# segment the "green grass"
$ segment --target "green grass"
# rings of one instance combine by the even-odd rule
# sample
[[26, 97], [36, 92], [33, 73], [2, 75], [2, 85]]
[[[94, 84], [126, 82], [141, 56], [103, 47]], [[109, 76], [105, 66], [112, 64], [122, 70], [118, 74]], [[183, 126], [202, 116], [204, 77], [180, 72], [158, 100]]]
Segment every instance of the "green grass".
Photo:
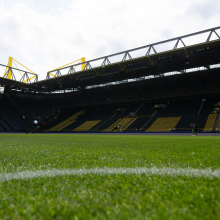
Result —
[[[135, 175], [102, 175], [88, 174], [80, 176], [66, 176], [50, 178], [45, 177], [25, 180], [13, 180], [6, 182], [0, 182], [0, 219], [220, 219], [220, 178], [204, 178], [159, 176]], [[113, 168], [122, 167], [154, 167], [161, 168], [165, 167], [178, 168], [220, 169], [220, 156], [219, 137], [146, 136], [112, 135], [50, 135], [0, 134], [0, 173], [42, 170], [47, 169], [63, 169], [98, 168], [109, 167]]]

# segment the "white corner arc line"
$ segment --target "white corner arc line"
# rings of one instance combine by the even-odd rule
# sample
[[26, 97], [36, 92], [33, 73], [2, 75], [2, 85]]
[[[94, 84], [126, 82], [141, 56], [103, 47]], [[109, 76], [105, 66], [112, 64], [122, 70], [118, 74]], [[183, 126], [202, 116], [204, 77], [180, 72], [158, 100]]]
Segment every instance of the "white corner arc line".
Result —
[[0, 173], [0, 182], [15, 180], [22, 180], [38, 178], [58, 177], [61, 176], [73, 176], [90, 175], [88, 174], [97, 175], [118, 175], [116, 174], [123, 175], [137, 175], [144, 174], [148, 176], [171, 176], [173, 177], [178, 176], [195, 177], [216, 178], [220, 178], [220, 170], [203, 169], [183, 168], [148, 168], [144, 167], [130, 168], [110, 168], [104, 167], [106, 168], [76, 169], [56, 169], [46, 170], [30, 171], [26, 171], [11, 173]]

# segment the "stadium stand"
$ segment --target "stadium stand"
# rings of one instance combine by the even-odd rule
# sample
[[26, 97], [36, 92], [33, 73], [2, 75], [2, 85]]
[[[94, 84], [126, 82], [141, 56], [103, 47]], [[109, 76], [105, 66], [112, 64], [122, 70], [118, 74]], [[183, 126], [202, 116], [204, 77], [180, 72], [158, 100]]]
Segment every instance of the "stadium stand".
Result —
[[[210, 44], [206, 47], [200, 49], [201, 45], [194, 45], [195, 49], [191, 51], [197, 59], [190, 60], [181, 54], [179, 49], [162, 53], [158, 53], [151, 55], [158, 57], [152, 62], [146, 63], [147, 56], [141, 58], [122, 61], [120, 65], [111, 64], [111, 65], [99, 68], [97, 72], [90, 79], [86, 80], [87, 73], [93, 69], [87, 69], [75, 75], [60, 76], [58, 85], [56, 79], [51, 79], [45, 80], [40, 83], [32, 84], [25, 86], [19, 83], [8, 83], [7, 80], [0, 77], [1, 82], [5, 83], [4, 94], [0, 94], [0, 131], [5, 132], [10, 132], [31, 130], [38, 132], [171, 132], [186, 132], [190, 131], [190, 123], [196, 123], [199, 132], [212, 132], [220, 129], [219, 121], [220, 91], [219, 83], [220, 78], [219, 74], [220, 70], [219, 66], [213, 67], [211, 65], [219, 65], [220, 61], [219, 56], [220, 47], [218, 40], [209, 43], [205, 41], [204, 45]], [[62, 87], [66, 87], [62, 91], [62, 93], [58, 93]]]
[[[217, 103], [218, 97], [206, 97], [205, 101], [201, 98], [190, 96], [191, 97], [172, 98], [157, 100], [148, 100], [148, 102], [142, 103], [144, 102], [122, 104], [118, 107], [114, 105], [111, 106], [87, 107], [85, 111], [75, 109], [74, 107], [66, 109], [55, 114], [51, 121], [37, 131], [46, 131], [53, 132], [57, 131], [68, 132], [90, 131], [99, 132], [133, 132], [137, 131], [158, 132], [166, 132], [171, 130], [182, 131], [190, 131], [190, 123], [197, 123], [198, 131], [212, 131], [215, 121], [212, 120], [212, 124], [210, 125], [210, 120], [208, 117], [215, 107], [215, 103]], [[21, 123], [16, 127], [16, 123], [12, 123], [10, 119], [7, 118], [4, 113], [3, 119], [0, 124], [3, 130], [11, 131], [16, 130], [22, 130]], [[39, 117], [40, 115], [51, 114], [55, 112], [41, 107], [40, 109], [23, 110], [24, 114], [35, 114], [35, 117]], [[165, 107], [161, 109], [155, 109], [155, 105], [159, 105], [164, 103]], [[171, 118], [178, 118], [180, 119], [173, 124], [171, 122]], [[98, 122], [88, 126], [87, 123], [93, 121]], [[85, 114], [76, 119], [77, 116], [82, 113], [86, 113]], [[134, 116], [130, 116], [131, 111], [136, 114]], [[115, 129], [118, 124], [121, 129]], [[8, 111], [9, 114], [14, 114], [16, 113]], [[165, 124], [162, 127], [158, 124]], [[117, 109], [122, 109], [122, 111], [117, 111]], [[6, 117], [7, 119], [7, 124], [5, 121]], [[9, 126], [11, 122], [13, 126]], [[4, 111], [0, 110], [1, 114]]]

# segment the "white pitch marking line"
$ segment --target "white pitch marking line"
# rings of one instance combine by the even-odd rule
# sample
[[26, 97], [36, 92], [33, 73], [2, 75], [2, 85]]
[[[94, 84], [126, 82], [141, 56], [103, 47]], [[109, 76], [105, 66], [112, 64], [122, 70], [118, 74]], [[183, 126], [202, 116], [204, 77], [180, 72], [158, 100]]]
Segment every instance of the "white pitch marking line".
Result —
[[154, 168], [138, 167], [136, 168], [107, 168], [75, 169], [57, 169], [45, 170], [31, 171], [27, 171], [11, 173], [0, 173], [0, 182], [8, 181], [13, 180], [23, 180], [28, 179], [48, 177], [69, 176], [77, 176], [89, 174], [98, 175], [114, 175], [119, 174], [126, 175], [135, 174], [139, 175], [140, 174], [144, 174], [148, 176], [178, 176], [195, 177], [218, 178], [220, 178], [220, 170], [203, 169], [181, 168]]

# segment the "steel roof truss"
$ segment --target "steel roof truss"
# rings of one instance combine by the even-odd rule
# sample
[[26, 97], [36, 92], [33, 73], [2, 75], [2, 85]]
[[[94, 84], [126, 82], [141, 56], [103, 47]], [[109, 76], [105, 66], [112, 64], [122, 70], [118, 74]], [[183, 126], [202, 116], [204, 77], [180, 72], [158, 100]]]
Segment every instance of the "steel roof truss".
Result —
[[71, 66], [67, 74], [72, 74], [76, 72], [74, 67]]
[[[122, 60], [123, 61], [128, 60], [132, 59], [132, 58], [129, 52], [126, 52]], [[128, 59], [127, 58], [128, 56]]]
[[182, 39], [180, 38], [179, 37], [173, 49], [177, 49], [178, 47], [179, 42], [181, 41], [181, 42], [185, 48], [186, 46]]
[[111, 64], [107, 56], [104, 58], [104, 60], [101, 66], [105, 66], [106, 65]]
[[220, 38], [218, 34], [214, 28], [213, 30], [211, 30], [207, 39], [206, 42], [209, 42], [213, 32], [215, 33], [219, 40]]
[[146, 52], [146, 56], [149, 56], [150, 55], [151, 49], [153, 50], [156, 55], [157, 53], [154, 47], [153, 46], [152, 44], [148, 49], [147, 54]]

